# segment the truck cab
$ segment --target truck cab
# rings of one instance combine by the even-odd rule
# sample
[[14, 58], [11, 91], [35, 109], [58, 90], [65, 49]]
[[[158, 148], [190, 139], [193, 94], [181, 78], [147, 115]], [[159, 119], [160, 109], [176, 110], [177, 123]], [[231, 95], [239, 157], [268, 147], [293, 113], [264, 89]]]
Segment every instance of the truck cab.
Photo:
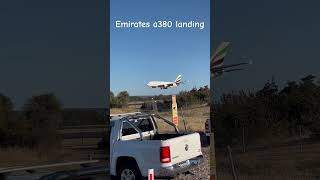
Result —
[[[137, 112], [135, 113], [112, 115], [110, 124], [111, 128], [110, 137], [110, 171], [111, 175], [122, 179], [141, 179], [148, 176], [148, 170], [153, 168], [155, 177], [162, 178], [167, 178], [174, 177], [189, 170], [203, 162], [203, 158], [201, 148], [200, 135], [197, 133], [180, 133], [177, 127], [170, 121], [158, 115]], [[175, 133], [161, 133], [156, 122], [161, 121], [174, 128]]]

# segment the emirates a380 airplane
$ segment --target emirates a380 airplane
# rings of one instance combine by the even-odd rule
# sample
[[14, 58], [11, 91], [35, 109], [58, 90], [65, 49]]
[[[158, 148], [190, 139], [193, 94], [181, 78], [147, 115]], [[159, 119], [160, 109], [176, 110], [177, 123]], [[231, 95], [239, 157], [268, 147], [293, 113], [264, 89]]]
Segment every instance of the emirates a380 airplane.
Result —
[[166, 89], [170, 87], [176, 87], [182, 83], [181, 78], [182, 80], [182, 75], [178, 75], [176, 79], [174, 79], [176, 80], [172, 82], [158, 81], [151, 81], [146, 85], [152, 88], [155, 88]]

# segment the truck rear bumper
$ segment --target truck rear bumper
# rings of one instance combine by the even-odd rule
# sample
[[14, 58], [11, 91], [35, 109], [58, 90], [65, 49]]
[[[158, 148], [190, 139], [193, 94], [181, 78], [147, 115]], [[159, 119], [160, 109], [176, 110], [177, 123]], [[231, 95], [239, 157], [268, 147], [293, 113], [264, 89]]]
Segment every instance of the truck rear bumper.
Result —
[[202, 163], [203, 163], [203, 155], [201, 155], [195, 158], [191, 159], [190, 159], [174, 165], [173, 166], [165, 167], [161, 168], [158, 175], [156, 173], [156, 178], [167, 178], [174, 177], [182, 173], [187, 172], [187, 171], [192, 169]]

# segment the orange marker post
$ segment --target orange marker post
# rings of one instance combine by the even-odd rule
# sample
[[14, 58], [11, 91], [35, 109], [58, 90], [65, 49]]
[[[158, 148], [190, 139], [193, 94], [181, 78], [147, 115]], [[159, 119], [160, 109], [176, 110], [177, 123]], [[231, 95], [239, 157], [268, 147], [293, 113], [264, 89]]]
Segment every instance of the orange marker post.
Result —
[[178, 117], [177, 104], [176, 99], [176, 95], [172, 95], [172, 113], [173, 117], [172, 121], [177, 127], [178, 125], [179, 120]]

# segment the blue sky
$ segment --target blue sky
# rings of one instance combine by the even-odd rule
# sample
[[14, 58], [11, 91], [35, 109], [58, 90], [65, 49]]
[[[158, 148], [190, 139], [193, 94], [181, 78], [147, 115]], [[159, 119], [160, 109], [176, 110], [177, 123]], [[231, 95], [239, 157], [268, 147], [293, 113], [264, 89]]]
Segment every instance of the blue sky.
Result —
[[[145, 0], [135, 1], [111, 0], [111, 5], [110, 26], [111, 30], [110, 39], [110, 85], [111, 89], [115, 94], [126, 89], [130, 95], [143, 95], [166, 94], [178, 93], [179, 91], [210, 84], [209, 66], [210, 46], [210, 0], [205, 0], [201, 1], [195, 0], [159, 0], [155, 1]], [[147, 21], [152, 22], [157, 20], [186, 21], [205, 21], [205, 28], [201, 30], [197, 28], [185, 29], [178, 29], [174, 28], [168, 29], [156, 29], [152, 28], [142, 29], [115, 29], [115, 20], [130, 21]], [[146, 83], [151, 80], [173, 81], [178, 74], [182, 74], [186, 83], [179, 87], [165, 90], [151, 89], [146, 86]]]
[[320, 10], [319, 12], [320, 1], [311, 1], [287, 0], [282, 1], [274, 0], [264, 0], [260, 1], [252, 0], [244, 0], [240, 1], [228, 0], [215, 1], [211, 10], [213, 14], [212, 24], [214, 28], [212, 34], [212, 42], [214, 48], [222, 41], [231, 41], [231, 50], [225, 59], [225, 64], [239, 63], [245, 61], [242, 57], [244, 56], [253, 61], [253, 65], [243, 66], [245, 70], [226, 74], [221, 78], [213, 80], [211, 86], [214, 90], [214, 95], [240, 90], [255, 91], [262, 88], [265, 83], [273, 77], [280, 87], [285, 86], [286, 82], [292, 80], [297, 81], [301, 78], [309, 74], [313, 74], [319, 79], [320, 73], [319, 69], [320, 65], [319, 57], [320, 45], [320, 26], [319, 22]]

